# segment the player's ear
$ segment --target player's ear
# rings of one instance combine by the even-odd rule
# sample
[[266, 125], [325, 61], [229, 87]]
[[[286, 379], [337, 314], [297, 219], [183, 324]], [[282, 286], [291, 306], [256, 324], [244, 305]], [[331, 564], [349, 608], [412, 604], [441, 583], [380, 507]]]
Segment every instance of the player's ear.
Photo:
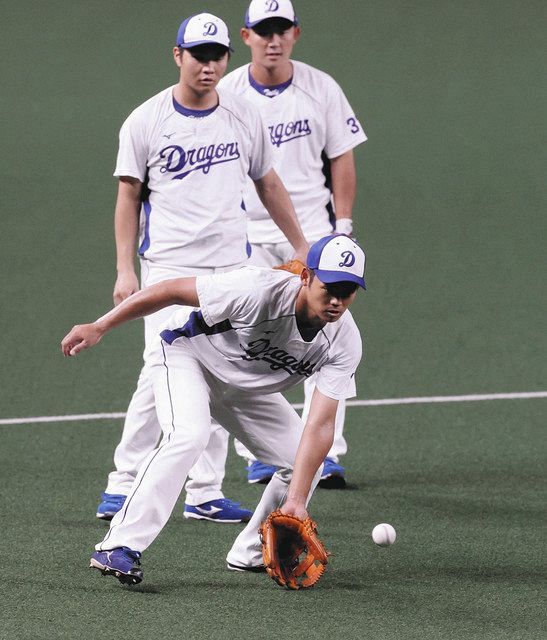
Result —
[[173, 50], [173, 55], [176, 65], [180, 68], [182, 65], [182, 61], [183, 51], [184, 50], [179, 47], [174, 47]]
[[294, 30], [293, 35], [294, 33], [294, 42], [297, 42], [300, 36], [301, 32], [301, 27], [297, 25], [298, 26], [294, 26]]
[[241, 28], [240, 34], [243, 42], [248, 46], [250, 46], [249, 44], [250, 30], [246, 28]]
[[310, 270], [306, 267], [302, 270], [300, 277], [302, 286], [309, 287], [312, 277], [311, 279], [311, 274]]

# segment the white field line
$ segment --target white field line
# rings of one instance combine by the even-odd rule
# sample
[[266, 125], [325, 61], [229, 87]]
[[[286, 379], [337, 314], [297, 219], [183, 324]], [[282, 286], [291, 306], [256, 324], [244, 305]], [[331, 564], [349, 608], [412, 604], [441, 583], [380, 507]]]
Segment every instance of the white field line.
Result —
[[[359, 400], [350, 400], [346, 403], [348, 407], [384, 406], [459, 402], [488, 401], [523, 399], [547, 398], [547, 391], [540, 391], [536, 392], [524, 392], [446, 396], [415, 397]], [[125, 417], [125, 412], [114, 412], [112, 413], [80, 414], [57, 416], [47, 416], [0, 419], [0, 425], [19, 425], [24, 424], [81, 421], [112, 419], [121, 419]], [[294, 403], [292, 407], [299, 409], [303, 408], [303, 403]]]

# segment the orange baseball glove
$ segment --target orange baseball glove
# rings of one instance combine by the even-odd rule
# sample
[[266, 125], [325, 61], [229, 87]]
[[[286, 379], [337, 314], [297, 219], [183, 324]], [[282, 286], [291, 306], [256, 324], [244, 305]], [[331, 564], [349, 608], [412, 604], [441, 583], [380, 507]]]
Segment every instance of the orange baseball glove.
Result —
[[297, 259], [293, 259], [286, 263], [273, 267], [274, 269], [281, 270], [285, 270], [294, 274], [300, 276], [302, 272], [305, 267], [304, 263]]
[[304, 520], [291, 515], [285, 515], [279, 510], [275, 510], [268, 516], [259, 529], [262, 545], [263, 558], [266, 570], [270, 577], [281, 586], [291, 589], [311, 588], [321, 577], [325, 570], [329, 554], [317, 535], [317, 528], [315, 522], [309, 517]]

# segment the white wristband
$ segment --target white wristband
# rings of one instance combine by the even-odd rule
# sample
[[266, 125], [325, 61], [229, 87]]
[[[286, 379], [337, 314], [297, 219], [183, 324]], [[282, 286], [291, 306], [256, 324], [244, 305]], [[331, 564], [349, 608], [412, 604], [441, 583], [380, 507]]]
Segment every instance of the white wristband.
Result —
[[351, 236], [353, 231], [353, 223], [351, 218], [340, 218], [336, 219], [335, 228], [335, 232], [341, 234], [348, 235], [346, 236]]

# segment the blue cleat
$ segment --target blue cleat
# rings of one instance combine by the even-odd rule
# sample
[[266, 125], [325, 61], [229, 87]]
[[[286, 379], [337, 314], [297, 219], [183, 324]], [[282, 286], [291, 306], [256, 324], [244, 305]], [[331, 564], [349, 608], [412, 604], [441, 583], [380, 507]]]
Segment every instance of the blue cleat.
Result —
[[342, 489], [346, 488], [345, 469], [331, 458], [327, 457], [324, 461], [324, 466], [319, 484], [320, 488], [333, 489]]
[[135, 585], [140, 583], [143, 578], [143, 572], [140, 566], [141, 553], [133, 550], [127, 547], [120, 547], [112, 550], [95, 552], [90, 559], [90, 568], [94, 568], [100, 570], [103, 575], [110, 575], [117, 578], [122, 584]]
[[200, 519], [223, 523], [232, 523], [247, 522], [251, 519], [253, 512], [241, 507], [241, 503], [224, 498], [207, 502], [196, 506], [185, 504], [183, 514], [186, 519]]
[[253, 484], [257, 483], [262, 484], [268, 484], [277, 469], [275, 466], [269, 465], [256, 460], [249, 465], [247, 469], [248, 484]]
[[101, 501], [97, 508], [96, 517], [105, 520], [111, 520], [114, 516], [123, 506], [127, 496], [125, 495], [102, 493], [101, 496]]

